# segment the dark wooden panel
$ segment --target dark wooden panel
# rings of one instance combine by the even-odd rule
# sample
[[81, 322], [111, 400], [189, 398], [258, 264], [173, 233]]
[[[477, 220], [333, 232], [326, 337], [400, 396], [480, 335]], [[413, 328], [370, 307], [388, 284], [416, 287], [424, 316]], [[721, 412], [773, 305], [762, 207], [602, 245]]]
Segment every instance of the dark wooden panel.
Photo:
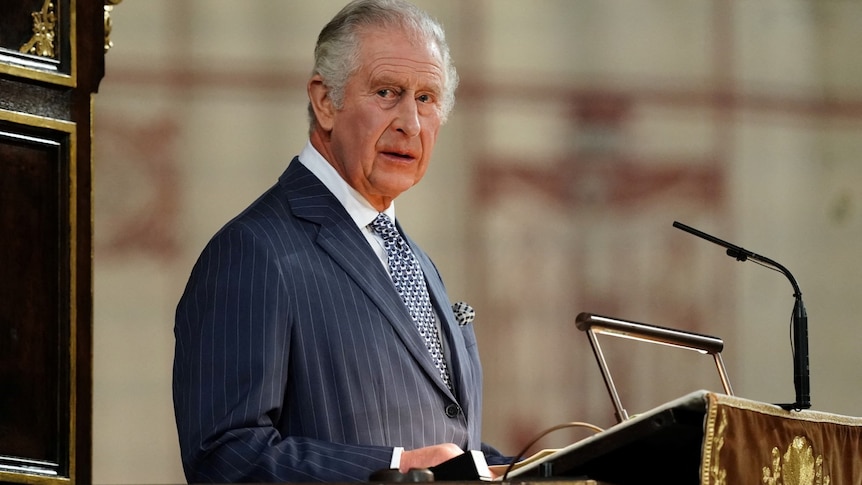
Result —
[[25, 82], [0, 77], [0, 109], [20, 113], [24, 113], [59, 120], [71, 120], [70, 103], [72, 94], [70, 90], [60, 90], [29, 81]]
[[0, 434], [0, 455], [17, 458], [10, 461], [0, 457], [0, 467], [20, 466], [20, 459], [31, 460], [30, 466], [63, 476], [68, 475], [69, 455], [68, 439], [70, 412], [70, 384], [69, 379], [70, 353], [70, 258], [69, 165], [70, 139], [67, 133], [28, 129], [8, 123], [0, 123], [0, 233], [11, 237], [0, 238], [0, 350]]

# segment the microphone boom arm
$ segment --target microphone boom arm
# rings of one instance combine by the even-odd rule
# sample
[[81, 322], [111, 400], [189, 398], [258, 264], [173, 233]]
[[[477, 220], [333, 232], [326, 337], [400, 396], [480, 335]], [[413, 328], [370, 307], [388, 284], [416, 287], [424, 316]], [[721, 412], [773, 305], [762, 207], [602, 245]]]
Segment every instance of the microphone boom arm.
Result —
[[726, 248], [727, 255], [743, 262], [749, 259], [760, 263], [785, 275], [793, 287], [795, 300], [792, 318], [794, 383], [796, 394], [796, 402], [789, 404], [778, 404], [786, 410], [794, 409], [799, 410], [811, 408], [810, 397], [809, 362], [807, 316], [800, 289], [796, 280], [787, 268], [773, 260], [732, 244], [676, 221], [673, 221], [674, 227]]

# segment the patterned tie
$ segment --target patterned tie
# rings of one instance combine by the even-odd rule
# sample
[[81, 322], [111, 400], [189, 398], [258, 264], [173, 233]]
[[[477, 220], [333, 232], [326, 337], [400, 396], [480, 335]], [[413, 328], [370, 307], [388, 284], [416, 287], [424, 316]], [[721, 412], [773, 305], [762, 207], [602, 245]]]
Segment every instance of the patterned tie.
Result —
[[372, 228], [383, 240], [388, 257], [389, 272], [398, 293], [406, 305], [415, 324], [418, 329], [445, 384], [451, 389], [450, 378], [443, 355], [441, 341], [437, 330], [432, 306], [423, 273], [410, 247], [400, 234], [390, 219], [384, 213], [380, 213], [371, 224]]

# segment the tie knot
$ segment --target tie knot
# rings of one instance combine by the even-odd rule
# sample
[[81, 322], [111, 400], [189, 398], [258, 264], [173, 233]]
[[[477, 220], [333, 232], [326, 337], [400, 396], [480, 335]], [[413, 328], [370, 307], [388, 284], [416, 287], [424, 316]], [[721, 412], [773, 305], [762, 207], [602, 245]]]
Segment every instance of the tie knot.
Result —
[[379, 234], [384, 241], [389, 242], [397, 241], [400, 237], [394, 224], [390, 218], [384, 213], [379, 213], [376, 218], [372, 221], [371, 225], [375, 232]]

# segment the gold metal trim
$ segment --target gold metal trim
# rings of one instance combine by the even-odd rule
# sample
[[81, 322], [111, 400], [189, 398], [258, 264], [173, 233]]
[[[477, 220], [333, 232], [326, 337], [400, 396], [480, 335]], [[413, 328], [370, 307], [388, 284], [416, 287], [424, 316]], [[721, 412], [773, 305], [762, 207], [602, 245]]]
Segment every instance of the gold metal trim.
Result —
[[[69, 42], [70, 46], [69, 73], [64, 73], [47, 69], [41, 66], [38, 61], [34, 61], [32, 66], [20, 64], [20, 60], [0, 53], [0, 74], [6, 74], [63, 86], [77, 87], [77, 31], [76, 0], [69, 0]], [[57, 0], [59, 14], [55, 14], [58, 23], [64, 14], [62, 0]]]
[[50, 129], [63, 132], [74, 135], [76, 131], [76, 123], [68, 121], [21, 113], [0, 109], [0, 120], [16, 123], [33, 127]]
[[33, 127], [47, 129], [69, 134], [68, 154], [69, 186], [69, 239], [70, 243], [69, 254], [69, 294], [68, 309], [70, 330], [69, 339], [69, 445], [68, 457], [69, 463], [69, 476], [50, 477], [46, 476], [0, 472], [0, 482], [22, 483], [43, 485], [75, 484], [77, 454], [77, 424], [77, 318], [76, 312], [77, 286], [77, 170], [78, 166], [77, 127], [76, 123], [0, 109], [0, 120]]
[[55, 29], [58, 18], [55, 14], [53, 0], [45, 0], [41, 10], [36, 12], [31, 13], [33, 21], [33, 35], [29, 41], [19, 49], [19, 52], [44, 57], [56, 58], [56, 52], [54, 41], [56, 34]]
[[77, 176], [78, 170], [77, 124], [69, 134], [69, 251], [69, 323], [70, 327], [69, 342], [69, 357], [70, 361], [69, 382], [70, 386], [69, 405], [69, 460], [68, 471], [71, 484], [75, 484], [77, 473], [77, 458], [76, 451], [78, 446], [77, 425], [76, 427], [78, 406], [77, 399], [77, 344], [78, 340], [77, 329], [78, 324], [77, 317], [77, 237], [78, 213], [77, 208], [78, 186]]
[[0, 479], [4, 483], [21, 483], [35, 485], [53, 485], [64, 484], [73, 485], [74, 481], [65, 477], [46, 477], [35, 475], [16, 474], [4, 472], [0, 472]]
[[122, 2], [122, 0], [105, 0], [104, 9], [104, 23], [105, 37], [104, 52], [107, 53], [114, 45], [111, 39], [111, 35], [113, 26], [112, 21], [111, 14], [115, 6]]

